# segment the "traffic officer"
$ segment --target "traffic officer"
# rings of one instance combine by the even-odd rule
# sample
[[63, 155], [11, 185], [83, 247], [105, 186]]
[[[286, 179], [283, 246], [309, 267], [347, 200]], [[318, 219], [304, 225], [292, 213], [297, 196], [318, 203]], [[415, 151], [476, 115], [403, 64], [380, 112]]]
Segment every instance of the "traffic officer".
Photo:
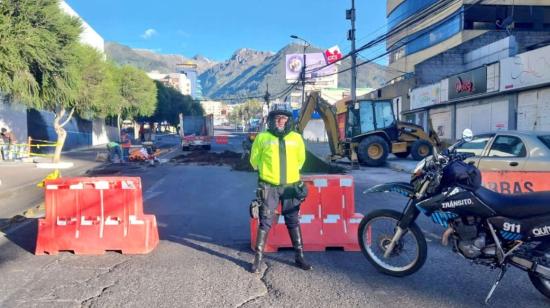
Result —
[[262, 201], [259, 210], [259, 225], [257, 236], [255, 257], [250, 272], [259, 273], [267, 236], [273, 222], [274, 215], [280, 200], [282, 203], [282, 211], [295, 253], [295, 261], [297, 266], [304, 270], [312, 270], [312, 266], [304, 261], [302, 237], [299, 222], [299, 207], [304, 195], [303, 184], [300, 179], [300, 171], [305, 161], [305, 147], [301, 135], [293, 131], [292, 114], [288, 105], [284, 104], [272, 104], [273, 109], [267, 116], [268, 130], [257, 135], [253, 143], [250, 156], [250, 162], [253, 168], [259, 172], [259, 190]]

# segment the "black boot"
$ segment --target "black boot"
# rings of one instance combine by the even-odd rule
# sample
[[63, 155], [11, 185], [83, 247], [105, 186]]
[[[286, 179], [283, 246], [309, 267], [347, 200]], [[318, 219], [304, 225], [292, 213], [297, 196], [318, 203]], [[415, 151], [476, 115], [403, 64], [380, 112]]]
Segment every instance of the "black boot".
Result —
[[260, 272], [261, 262], [263, 257], [263, 253], [268, 233], [267, 231], [258, 228], [255, 251], [255, 257], [250, 271], [256, 274]]
[[296, 265], [300, 268], [304, 270], [311, 270], [312, 266], [309, 264], [305, 262], [304, 258], [302, 237], [300, 228], [299, 226], [297, 227], [292, 229], [288, 229], [289, 233], [295, 252], [295, 259]]

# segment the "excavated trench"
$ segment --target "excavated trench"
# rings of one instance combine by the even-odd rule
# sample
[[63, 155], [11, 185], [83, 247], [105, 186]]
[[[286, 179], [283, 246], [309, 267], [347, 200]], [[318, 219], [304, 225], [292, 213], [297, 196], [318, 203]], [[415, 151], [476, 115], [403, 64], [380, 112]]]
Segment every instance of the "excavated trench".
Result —
[[[226, 151], [220, 153], [204, 151], [194, 151], [171, 158], [171, 163], [186, 164], [211, 165], [215, 165], [219, 166], [226, 165], [230, 166], [232, 170], [254, 172], [248, 161], [248, 157], [241, 158], [243, 154], [226, 150]], [[326, 173], [330, 174], [345, 173], [347, 169], [336, 165], [328, 163], [319, 158], [308, 151], [306, 151], [306, 161], [302, 169], [302, 173]]]

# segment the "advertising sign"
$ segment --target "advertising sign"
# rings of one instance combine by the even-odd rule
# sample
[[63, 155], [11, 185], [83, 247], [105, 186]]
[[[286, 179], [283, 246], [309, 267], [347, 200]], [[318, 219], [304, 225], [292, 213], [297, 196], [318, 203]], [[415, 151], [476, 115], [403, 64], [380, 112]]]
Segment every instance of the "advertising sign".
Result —
[[326, 60], [326, 62], [331, 64], [334, 63], [342, 58], [342, 55], [340, 50], [338, 46], [336, 45], [326, 50], [324, 53]]
[[500, 89], [502, 91], [527, 87], [550, 82], [550, 46], [538, 49], [517, 55], [517, 56], [508, 58], [501, 60]]
[[[335, 64], [324, 67], [327, 64], [324, 53], [307, 53], [305, 56], [306, 59], [305, 76], [306, 81], [311, 82], [323, 82], [329, 80], [337, 79], [337, 68]], [[286, 72], [286, 76], [287, 82], [291, 83], [300, 80], [300, 76], [302, 68], [304, 55], [303, 54], [287, 54], [285, 64]]]
[[488, 92], [487, 91], [487, 71], [486, 67], [481, 67], [476, 69], [453, 76], [449, 78], [449, 99], [455, 99]]
[[439, 104], [441, 101], [441, 84], [440, 82], [427, 86], [414, 89], [411, 93], [411, 110], [426, 107], [432, 105]]

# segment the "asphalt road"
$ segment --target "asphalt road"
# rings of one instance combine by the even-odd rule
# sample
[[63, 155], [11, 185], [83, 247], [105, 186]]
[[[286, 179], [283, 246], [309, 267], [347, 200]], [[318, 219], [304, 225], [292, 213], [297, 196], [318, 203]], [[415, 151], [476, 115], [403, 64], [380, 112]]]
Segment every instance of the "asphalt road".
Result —
[[[161, 240], [159, 246], [149, 255], [132, 256], [109, 252], [101, 256], [80, 256], [62, 252], [57, 256], [33, 256], [37, 225], [36, 221], [20, 225], [0, 241], [0, 307], [51, 307], [110, 307], [114, 306], [137, 307], [279, 307], [283, 306], [312, 307], [358, 306], [379, 307], [476, 307], [481, 305], [497, 273], [480, 266], [473, 266], [436, 240], [442, 230], [424, 218], [419, 223], [428, 235], [428, 260], [420, 272], [405, 278], [393, 278], [378, 273], [366, 260], [361, 253], [337, 251], [307, 253], [306, 258], [315, 266], [313, 271], [305, 272], [293, 266], [293, 252], [284, 251], [268, 255], [260, 276], [248, 272], [249, 263], [253, 257], [250, 247], [249, 221], [247, 208], [255, 187], [256, 175], [252, 173], [232, 171], [229, 167], [215, 166], [183, 165], [169, 163], [128, 173], [143, 177], [145, 213], [156, 214]], [[364, 213], [377, 208], [401, 209], [405, 203], [401, 197], [387, 194], [363, 195], [361, 191], [373, 185], [389, 181], [406, 180], [409, 175], [383, 168], [377, 169], [364, 168], [350, 172], [355, 178], [357, 211]], [[497, 307], [546, 307], [550, 302], [532, 287], [525, 273], [511, 269], [495, 293], [491, 305]], [[237, 138], [231, 138], [229, 147], [216, 145], [212, 150], [237, 149], [241, 141]]]

